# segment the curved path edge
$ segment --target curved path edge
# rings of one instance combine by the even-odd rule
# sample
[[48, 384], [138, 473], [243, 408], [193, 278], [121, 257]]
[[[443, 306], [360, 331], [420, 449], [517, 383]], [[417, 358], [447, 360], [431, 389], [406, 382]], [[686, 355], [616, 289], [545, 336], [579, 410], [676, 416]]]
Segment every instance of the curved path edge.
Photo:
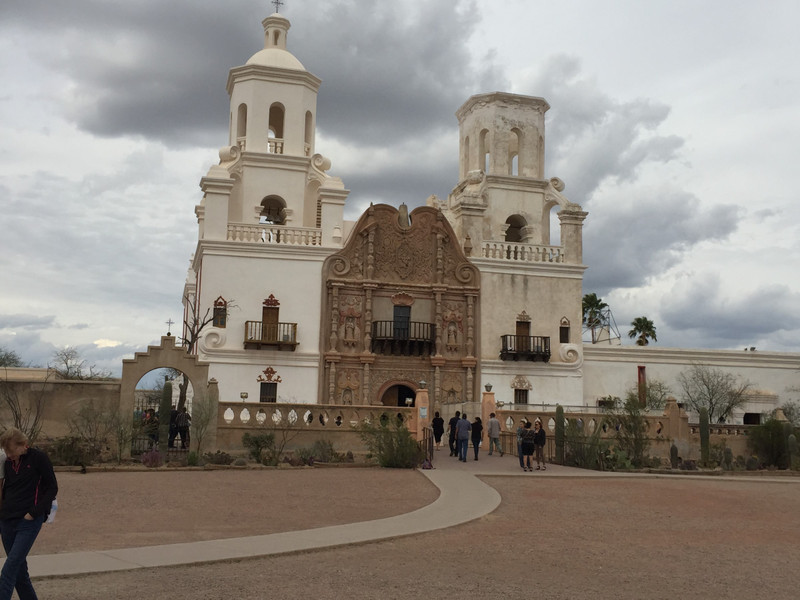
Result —
[[254, 536], [131, 548], [28, 556], [28, 566], [31, 577], [47, 577], [85, 574], [220, 561], [281, 554], [381, 540], [451, 527], [479, 518], [495, 510], [500, 504], [501, 498], [498, 492], [475, 476], [464, 476], [463, 472], [442, 469], [421, 471], [440, 491], [439, 497], [432, 503], [414, 511], [386, 518], [311, 529]]

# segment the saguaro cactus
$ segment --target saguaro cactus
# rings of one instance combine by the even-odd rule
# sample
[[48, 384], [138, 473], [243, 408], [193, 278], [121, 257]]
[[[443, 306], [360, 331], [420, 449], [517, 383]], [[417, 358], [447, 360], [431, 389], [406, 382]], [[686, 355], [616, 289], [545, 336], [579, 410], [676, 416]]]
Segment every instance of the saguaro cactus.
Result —
[[678, 461], [679, 457], [678, 450], [677, 446], [673, 443], [670, 448], [670, 459], [671, 469], [678, 469]]
[[710, 440], [709, 419], [708, 409], [704, 407], [700, 411], [700, 432], [701, 454], [701, 462], [703, 466], [708, 466], [709, 456], [709, 444]]
[[564, 464], [564, 453], [565, 431], [564, 409], [561, 405], [557, 405], [556, 409], [555, 424], [555, 438], [556, 458], [557, 464]]
[[788, 436], [787, 441], [787, 447], [789, 462], [789, 468], [791, 469], [795, 468], [795, 463], [798, 459], [798, 445], [796, 436], [793, 433]]
[[170, 381], [166, 381], [162, 390], [162, 396], [160, 401], [159, 410], [158, 441], [158, 448], [161, 453], [166, 454], [168, 448], [169, 426], [170, 416], [172, 405], [172, 385]]

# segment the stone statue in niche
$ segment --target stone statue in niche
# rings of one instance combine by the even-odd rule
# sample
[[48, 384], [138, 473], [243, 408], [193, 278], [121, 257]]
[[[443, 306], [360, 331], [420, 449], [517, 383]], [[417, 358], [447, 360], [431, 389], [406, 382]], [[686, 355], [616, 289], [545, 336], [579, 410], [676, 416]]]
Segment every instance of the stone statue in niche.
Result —
[[457, 351], [459, 346], [458, 343], [458, 328], [455, 322], [451, 321], [447, 327], [447, 349], [451, 351]]
[[345, 388], [342, 393], [342, 405], [353, 405], [353, 392], [351, 388]]
[[361, 308], [361, 299], [356, 297], [350, 296], [342, 299], [341, 304], [342, 308], [339, 312], [339, 336], [344, 347], [352, 350], [357, 346], [361, 337], [360, 320], [362, 315]]

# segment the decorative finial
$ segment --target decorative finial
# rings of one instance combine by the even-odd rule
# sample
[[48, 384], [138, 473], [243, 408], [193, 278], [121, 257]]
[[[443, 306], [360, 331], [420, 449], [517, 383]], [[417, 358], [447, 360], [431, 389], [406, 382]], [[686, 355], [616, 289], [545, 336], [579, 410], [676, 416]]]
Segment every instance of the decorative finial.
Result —
[[272, 0], [272, 2], [271, 2], [275, 7], [275, 13], [279, 13], [280, 11], [280, 7], [285, 3], [280, 0]]
[[167, 335], [168, 337], [171, 336], [171, 327], [174, 323], [171, 318], [166, 322], [165, 322], [168, 326], [168, 330]]

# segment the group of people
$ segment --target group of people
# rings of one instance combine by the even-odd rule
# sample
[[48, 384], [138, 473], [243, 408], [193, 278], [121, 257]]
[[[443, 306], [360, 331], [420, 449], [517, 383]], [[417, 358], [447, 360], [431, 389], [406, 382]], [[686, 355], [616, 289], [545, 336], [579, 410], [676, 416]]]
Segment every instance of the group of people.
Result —
[[[466, 462], [470, 439], [474, 450], [474, 461], [478, 460], [480, 447], [483, 435], [484, 426], [480, 417], [476, 417], [471, 423], [466, 414], [457, 410], [448, 423], [450, 457], [456, 457], [462, 462]], [[537, 419], [533, 425], [530, 421], [521, 421], [517, 431], [517, 447], [520, 466], [525, 472], [533, 472], [532, 456], [535, 456], [536, 466], [535, 470], [546, 470], [543, 450], [546, 443], [546, 433]], [[496, 449], [502, 458], [504, 454], [500, 441], [501, 424], [493, 411], [486, 425], [487, 436], [489, 441], [488, 454], [492, 455]], [[436, 448], [439, 451], [445, 431], [444, 420], [437, 411], [431, 421]]]
[[[180, 437], [181, 448], [186, 449], [189, 445], [189, 435], [191, 420], [191, 416], [184, 405], [178, 409], [173, 405], [170, 414], [168, 440], [168, 448], [174, 448], [176, 439]], [[158, 444], [159, 432], [159, 416], [153, 408], [148, 408], [141, 417], [141, 421], [142, 429], [147, 435], [153, 445]]]

